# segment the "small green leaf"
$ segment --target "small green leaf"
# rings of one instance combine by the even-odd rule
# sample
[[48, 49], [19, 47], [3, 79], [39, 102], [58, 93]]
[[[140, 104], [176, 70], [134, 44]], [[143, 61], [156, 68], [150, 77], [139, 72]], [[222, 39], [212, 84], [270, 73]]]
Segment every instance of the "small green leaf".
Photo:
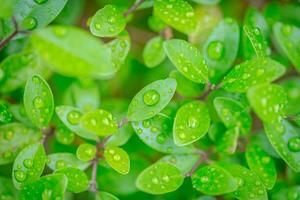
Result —
[[236, 58], [239, 46], [239, 27], [236, 21], [230, 18], [226, 18], [218, 23], [216, 27], [213, 30], [203, 47], [203, 55], [206, 62], [209, 68], [209, 73], [210, 81], [215, 84], [219, 82], [219, 81], [227, 72], [230, 68], [234, 62]]
[[250, 104], [253, 109], [262, 121], [271, 123], [280, 121], [284, 114], [284, 106], [286, 105], [287, 101], [287, 96], [284, 90], [281, 86], [273, 84], [265, 84], [261, 85], [258, 85], [253, 87], [248, 90], [247, 95]]
[[233, 154], [236, 150], [238, 142], [240, 131], [238, 127], [233, 128], [229, 129], [218, 137], [221, 137], [217, 139], [216, 143], [218, 151], [228, 154]]
[[20, 193], [20, 200], [29, 200], [27, 199], [34, 200], [48, 199], [50, 200], [57, 199], [61, 198], [62, 200], [64, 198], [68, 180], [66, 176], [62, 174], [53, 174], [45, 176], [44, 176], [40, 179], [37, 181], [26, 184], [22, 189]]
[[154, 15], [152, 15], [148, 18], [148, 22], [147, 20], [149, 28], [153, 31], [158, 32], [162, 31], [166, 26], [166, 24], [158, 17]]
[[162, 162], [158, 162], [150, 166], [143, 171], [141, 173], [138, 177], [136, 181], [136, 184], [137, 188], [147, 193], [154, 194], [162, 194], [174, 191], [178, 189], [183, 183], [184, 178], [179, 169], [178, 169], [174, 166], [170, 164]]
[[37, 75], [32, 75], [27, 81], [24, 92], [24, 97], [23, 99], [26, 112], [33, 124], [40, 128], [45, 127], [49, 124], [53, 114], [54, 108], [54, 104], [53, 95], [51, 89], [48, 84], [41, 76]]
[[192, 175], [192, 181], [193, 187], [200, 191], [201, 192], [208, 195], [219, 195], [229, 193], [237, 190], [238, 186], [237, 180], [228, 172], [224, 169], [216, 164], [212, 164], [207, 166], [206, 166], [199, 169]]
[[107, 192], [97, 192], [95, 196], [95, 200], [119, 200], [117, 197]]
[[182, 146], [190, 144], [198, 140], [204, 136], [208, 131], [210, 124], [210, 118], [208, 110], [205, 103], [201, 101], [193, 101], [184, 105], [178, 109], [174, 122], [173, 129], [173, 135], [175, 144], [179, 146]]
[[280, 23], [281, 22], [277, 22], [273, 27], [273, 32], [275, 37], [274, 37], [276, 41], [279, 46], [280, 50], [282, 50], [285, 55], [289, 58], [294, 65], [297, 71], [299, 72], [300, 70], [300, 45], [299, 47], [300, 39], [300, 28], [297, 27], [292, 25]]
[[25, 127], [23, 124], [17, 123], [12, 123], [0, 126], [0, 158], [0, 165], [6, 164], [14, 161], [15, 158], [22, 148], [27, 145], [38, 141], [41, 137], [41, 132], [37, 130]]
[[57, 141], [62, 144], [69, 145], [73, 142], [75, 138], [75, 134], [65, 126], [61, 124], [62, 125], [58, 125], [55, 130], [55, 136]]
[[32, 34], [30, 38], [31, 45], [36, 52], [49, 66], [52, 70], [65, 76], [89, 78], [104, 79], [113, 76], [118, 70], [111, 61], [110, 54], [110, 50], [106, 47], [98, 40], [86, 32], [80, 29], [75, 27], [60, 26], [51, 26], [37, 31]]
[[82, 143], [84, 144], [80, 144], [78, 148], [77, 147], [76, 155], [79, 160], [85, 161], [89, 161], [93, 159], [96, 155], [96, 147], [94, 145], [87, 143]]
[[67, 177], [68, 181], [67, 188], [68, 190], [74, 193], [79, 193], [84, 191], [87, 190], [89, 183], [89, 181], [87, 175], [81, 170], [76, 168], [70, 167], [66, 167], [68, 168], [63, 168], [56, 171], [55, 173], [58, 174], [63, 174]]
[[130, 159], [126, 151], [125, 152], [122, 148], [116, 147], [107, 147], [104, 152], [104, 156], [106, 161], [109, 165], [110, 166], [119, 173], [122, 174], [128, 174], [130, 169]]
[[168, 79], [160, 80], [156, 81], [149, 84], [136, 94], [133, 98], [128, 108], [127, 117], [129, 121], [138, 121], [148, 119], [153, 117], [163, 109], [171, 100], [175, 92], [177, 84], [175, 79], [171, 78], [166, 78]]
[[122, 31], [123, 31], [126, 25], [126, 21], [124, 16], [119, 8], [113, 5], [106, 5], [106, 6], [97, 11], [95, 15], [92, 18], [90, 26], [90, 31], [91, 31], [93, 35], [101, 37], [112, 37], [117, 35]]
[[235, 66], [224, 79], [221, 84], [224, 89], [231, 92], [246, 92], [249, 87], [260, 84], [269, 83], [275, 80], [284, 74], [285, 70], [285, 67], [279, 63], [271, 59], [266, 57], [260, 58], [254, 58]]
[[96, 135], [103, 136], [107, 136], [117, 132], [118, 128], [118, 125], [112, 114], [105, 110], [99, 109], [97, 110], [91, 111], [83, 115], [80, 121], [80, 125], [85, 129], [95, 134]]
[[260, 180], [255, 173], [240, 165], [235, 164], [231, 163], [220, 163], [219, 165], [226, 170], [234, 177], [236, 178], [238, 184], [238, 188], [236, 191], [232, 193], [235, 198], [242, 200], [247, 200], [251, 199], [260, 200], [267, 200], [268, 198], [266, 190], [263, 184]]
[[23, 149], [18, 155], [15, 160], [13, 165], [12, 174], [13, 183], [17, 189], [21, 189], [26, 183], [29, 183], [38, 180], [42, 174], [45, 166], [46, 160], [46, 156], [44, 148], [41, 144], [37, 143], [28, 146]]
[[214, 99], [214, 105], [217, 112], [222, 121], [228, 129], [235, 128], [233, 127], [237, 127], [240, 129], [242, 134], [246, 134], [250, 131], [252, 123], [252, 119], [250, 115], [244, 107], [237, 101], [233, 99], [225, 97], [218, 97]]
[[80, 125], [80, 121], [83, 115], [83, 112], [79, 109], [69, 106], [57, 106], [55, 109], [57, 115], [63, 124], [73, 132], [80, 136], [80, 137], [88, 139], [97, 140], [97, 135], [94, 134], [86, 130], [82, 127]]
[[143, 51], [143, 57], [145, 65], [150, 68], [156, 67], [158, 65], [162, 62], [163, 62], [166, 56], [163, 47], [163, 38], [160, 36], [156, 36], [148, 41]]
[[178, 70], [181, 73], [187, 78], [196, 83], [206, 83], [208, 79], [208, 69], [205, 61], [202, 55], [198, 49], [196, 47], [189, 43], [183, 40], [177, 39], [170, 39], [172, 40], [165, 41], [164, 44], [164, 49], [168, 57], [174, 65]]
[[196, 20], [194, 11], [192, 6], [187, 2], [183, 0], [155, 0], [154, 3], [153, 10], [154, 8], [154, 14], [167, 24], [179, 31], [185, 33], [189, 33], [195, 30], [196, 26]]
[[192, 169], [195, 164], [200, 158], [198, 154], [169, 154], [171, 155], [167, 155], [161, 158], [158, 162], [165, 162], [169, 164], [173, 165], [180, 170], [183, 175], [187, 174]]
[[50, 169], [54, 171], [60, 169], [68, 167], [74, 167], [83, 170], [85, 170], [90, 164], [87, 162], [82, 161], [77, 158], [74, 154], [70, 153], [55, 153], [47, 156], [49, 161], [47, 164], [47, 165]]
[[177, 70], [173, 70], [170, 74], [169, 77], [176, 79], [177, 85], [176, 92], [181, 95], [185, 97], [195, 97], [200, 95], [205, 89], [205, 85], [203, 84], [198, 84], [190, 80], [185, 77], [179, 72]]
[[264, 123], [264, 129], [269, 140], [273, 147], [282, 159], [288, 164], [290, 168], [297, 172], [300, 172], [300, 135], [299, 133], [300, 129], [292, 125], [288, 122], [284, 120], [275, 124], [268, 123], [268, 122]]
[[258, 146], [256, 145], [251, 145], [247, 147], [245, 155], [247, 162], [248, 165], [251, 170], [257, 174], [257, 175], [261, 180], [267, 189], [272, 189], [276, 182], [277, 174], [275, 164], [273, 160], [270, 156], [268, 156], [266, 152]]

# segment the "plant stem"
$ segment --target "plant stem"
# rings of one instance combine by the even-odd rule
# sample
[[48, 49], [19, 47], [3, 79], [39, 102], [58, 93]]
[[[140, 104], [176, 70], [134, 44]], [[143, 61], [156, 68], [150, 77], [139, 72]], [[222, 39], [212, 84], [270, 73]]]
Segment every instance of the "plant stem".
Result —
[[167, 27], [163, 29], [160, 33], [161, 36], [166, 40], [168, 40], [172, 38], [173, 36], [173, 32], [172, 28], [171, 28], [167, 26]]
[[18, 25], [15, 18], [13, 16], [12, 20], [14, 25], [15, 30], [6, 38], [0, 42], [0, 50], [11, 40], [19, 33], [18, 26]]
[[98, 191], [97, 182], [96, 183], [97, 171], [99, 158], [97, 157], [93, 160], [92, 161], [92, 175], [90, 183], [90, 190], [95, 193], [96, 192]]
[[219, 90], [217, 89], [221, 88], [221, 84], [217, 85], [214, 85], [210, 83], [208, 83], [207, 86], [207, 90], [199, 97], [197, 98], [200, 99], [205, 99], [210, 92], [214, 90]]
[[137, 0], [124, 14], [125, 18], [126, 17], [131, 13], [135, 11], [145, 0]]
[[118, 124], [118, 128], [121, 128], [128, 123], [128, 119], [126, 117], [122, 119]]
[[193, 166], [191, 170], [184, 175], [187, 177], [189, 177], [193, 175], [193, 174], [197, 169], [202, 162], [208, 160], [208, 153], [203, 151], [200, 151], [198, 160], [196, 162]]

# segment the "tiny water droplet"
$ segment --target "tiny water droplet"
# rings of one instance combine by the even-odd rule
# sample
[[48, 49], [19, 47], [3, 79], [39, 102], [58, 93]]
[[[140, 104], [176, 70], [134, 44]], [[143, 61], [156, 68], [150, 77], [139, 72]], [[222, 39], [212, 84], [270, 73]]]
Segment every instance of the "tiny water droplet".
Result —
[[166, 140], [166, 136], [163, 134], [159, 134], [158, 136], [157, 134], [156, 140], [159, 144], [163, 144]]
[[26, 180], [26, 173], [24, 171], [20, 170], [16, 170], [14, 173], [14, 175], [15, 179], [19, 182], [22, 182]]
[[189, 116], [187, 120], [187, 124], [189, 128], [197, 128], [199, 126], [199, 122], [197, 118], [194, 116]]
[[57, 162], [56, 160], [55, 166], [58, 170], [59, 169], [66, 167], [67, 163], [63, 160], [58, 160]]
[[67, 119], [70, 124], [75, 125], [79, 123], [81, 117], [81, 113], [77, 111], [74, 110], [74, 111], [69, 112], [67, 115]]
[[145, 128], [149, 128], [150, 126], [150, 121], [148, 120], [144, 120], [142, 123], [143, 127]]
[[207, 183], [209, 180], [210, 179], [206, 176], [202, 176], [200, 179], [201, 183]]
[[148, 90], [143, 96], [143, 100], [146, 105], [151, 106], [152, 106], [158, 103], [160, 99], [160, 97], [159, 93], [155, 90], [151, 89], [152, 90]]
[[24, 27], [24, 29], [31, 30], [35, 29], [36, 28], [38, 23], [36, 18], [32, 17], [28, 17], [24, 19], [22, 23], [22, 27]]
[[36, 2], [38, 4], [42, 4], [47, 2], [49, 0], [34, 0], [34, 2]]
[[35, 97], [33, 100], [33, 104], [35, 108], [39, 109], [43, 107], [44, 105], [43, 99], [39, 96]]
[[152, 183], [154, 184], [158, 184], [159, 182], [158, 178], [154, 177], [153, 179], [152, 177]]
[[116, 154], [113, 156], [114, 161], [119, 161], [121, 159], [120, 155]]
[[208, 45], [207, 52], [208, 55], [211, 59], [218, 60], [223, 57], [224, 51], [224, 44], [222, 42], [218, 41], [214, 41], [212, 42]]
[[288, 141], [288, 149], [293, 152], [297, 152], [300, 151], [300, 138], [298, 137], [293, 137], [295, 138], [290, 138]]
[[29, 169], [30, 168], [33, 166], [33, 160], [31, 159], [26, 159], [23, 161], [23, 165], [27, 168]]

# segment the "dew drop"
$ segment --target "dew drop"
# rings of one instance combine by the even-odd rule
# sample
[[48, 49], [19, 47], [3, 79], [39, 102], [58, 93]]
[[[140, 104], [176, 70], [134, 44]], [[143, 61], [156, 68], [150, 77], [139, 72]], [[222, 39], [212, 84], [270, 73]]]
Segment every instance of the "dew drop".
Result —
[[170, 179], [169, 176], [165, 175], [161, 178], [166, 182], [169, 182]]
[[55, 165], [56, 169], [60, 169], [66, 167], [66, 163], [67, 164], [64, 160], [59, 160], [57, 161], [56, 161]]
[[22, 27], [23, 27], [28, 30], [32, 30], [36, 28], [38, 23], [36, 18], [32, 17], [28, 17], [24, 19], [22, 23]]
[[144, 120], [142, 123], [143, 127], [145, 128], [149, 128], [150, 126], [150, 121], [148, 120]]
[[163, 134], [159, 134], [158, 136], [157, 134], [156, 140], [159, 144], [163, 144], [166, 140], [166, 136]]
[[151, 106], [152, 106], [158, 103], [160, 99], [160, 97], [159, 93], [155, 90], [151, 90], [153, 89], [149, 90], [143, 95], [143, 100], [146, 105]]
[[189, 116], [187, 120], [187, 124], [189, 128], [193, 128], [193, 129], [198, 127], [199, 126], [199, 122], [197, 118], [194, 116]]
[[293, 138], [292, 138], [288, 140], [288, 149], [293, 152], [297, 152], [300, 151], [300, 139], [299, 137], [295, 137]]
[[43, 107], [44, 105], [43, 99], [39, 96], [35, 97], [33, 100], [33, 104], [35, 108], [39, 109]]
[[153, 179], [151, 180], [153, 184], [158, 184], [159, 182], [158, 178], [154, 177], [155, 178], [151, 178]]
[[116, 154], [113, 156], [114, 161], [119, 161], [121, 159], [120, 155]]
[[32, 167], [33, 165], [33, 160], [31, 159], [25, 159], [23, 162], [24, 167], [28, 168], [28, 169]]
[[24, 171], [20, 170], [16, 170], [14, 173], [14, 175], [15, 179], [19, 182], [22, 182], [26, 180], [26, 173]]
[[270, 161], [271, 160], [269, 156], [264, 156], [263, 158], [262, 156], [261, 162], [264, 164], [268, 164]]
[[202, 176], [200, 179], [201, 183], [207, 183], [209, 180], [210, 179], [206, 176]]
[[70, 124], [75, 125], [79, 123], [81, 117], [81, 113], [77, 111], [72, 111], [67, 114], [67, 119]]
[[180, 139], [185, 139], [186, 138], [186, 134], [184, 133], [180, 133], [179, 136]]
[[43, 4], [47, 2], [49, 0], [34, 0], [34, 2], [36, 2], [38, 4]]
[[214, 41], [212, 42], [208, 45], [207, 52], [208, 55], [211, 59], [218, 60], [223, 57], [224, 51], [224, 44], [222, 42], [218, 41]]

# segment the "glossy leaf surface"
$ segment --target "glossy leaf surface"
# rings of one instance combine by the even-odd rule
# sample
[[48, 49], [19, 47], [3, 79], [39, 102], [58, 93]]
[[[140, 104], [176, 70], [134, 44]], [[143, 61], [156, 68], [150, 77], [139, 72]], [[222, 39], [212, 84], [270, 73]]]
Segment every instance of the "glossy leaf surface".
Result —
[[148, 41], [143, 51], [143, 57], [145, 65], [150, 68], [155, 67], [158, 65], [165, 59], [166, 55], [163, 48], [163, 41], [162, 37], [158, 36], [157, 36]]
[[125, 152], [122, 148], [116, 147], [107, 147], [104, 152], [104, 156], [106, 161], [113, 169], [122, 174], [126, 174], [129, 172], [130, 168], [130, 160], [129, 156], [126, 151]]
[[47, 161], [47, 165], [51, 170], [55, 171], [66, 167], [70, 167], [77, 168], [83, 170], [84, 170], [90, 165], [88, 164], [90, 163], [79, 160], [74, 154], [70, 153], [56, 153], [52, 154], [49, 154], [47, 157], [49, 161], [48, 163]]

